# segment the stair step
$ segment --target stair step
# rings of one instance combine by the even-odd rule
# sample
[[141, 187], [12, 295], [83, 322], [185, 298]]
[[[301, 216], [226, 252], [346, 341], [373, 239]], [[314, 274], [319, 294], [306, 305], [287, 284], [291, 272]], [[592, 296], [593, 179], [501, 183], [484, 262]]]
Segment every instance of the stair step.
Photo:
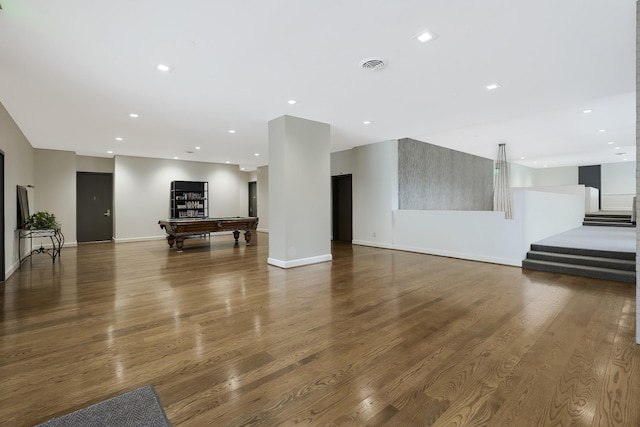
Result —
[[625, 260], [610, 258], [589, 256], [568, 254], [551, 253], [547, 252], [531, 251], [527, 253], [527, 259], [565, 263], [566, 264], [571, 264], [599, 267], [636, 272], [636, 263], [632, 260]]
[[604, 222], [588, 221], [584, 221], [582, 226], [592, 226], [613, 227], [626, 227], [631, 228], [635, 227], [635, 224], [630, 222]]
[[629, 216], [625, 218], [615, 217], [606, 217], [602, 216], [596, 217], [589, 217], [585, 216], [584, 221], [608, 222], [631, 222], [631, 217]]
[[587, 213], [586, 215], [585, 213], [585, 217], [596, 218], [602, 217], [619, 218], [624, 218], [629, 219], [631, 218], [631, 214], [598, 214], [590, 213], [592, 214]]
[[615, 281], [629, 283], [635, 283], [636, 279], [636, 272], [624, 271], [607, 268], [576, 265], [547, 261], [524, 259], [521, 267], [534, 270], [574, 275]]
[[602, 250], [578, 248], [574, 248], [555, 246], [536, 244], [531, 244], [531, 251], [542, 252], [549, 252], [559, 254], [570, 254], [575, 255], [597, 257], [615, 259], [631, 260], [635, 262], [636, 258], [636, 254], [633, 252], [625, 252]]

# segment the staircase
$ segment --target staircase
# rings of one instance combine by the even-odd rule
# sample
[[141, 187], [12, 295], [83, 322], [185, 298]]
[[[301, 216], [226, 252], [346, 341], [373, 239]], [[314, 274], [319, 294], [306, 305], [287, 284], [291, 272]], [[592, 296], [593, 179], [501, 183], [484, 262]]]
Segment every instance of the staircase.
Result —
[[585, 226], [596, 226], [619, 227], [635, 227], [635, 223], [631, 222], [631, 214], [614, 214], [596, 213], [591, 214], [586, 214], [582, 224]]
[[559, 247], [531, 244], [531, 250], [527, 253], [527, 257], [522, 263], [522, 268], [551, 272], [603, 279], [629, 283], [635, 283], [636, 279], [635, 264], [635, 253], [606, 251], [587, 249]]

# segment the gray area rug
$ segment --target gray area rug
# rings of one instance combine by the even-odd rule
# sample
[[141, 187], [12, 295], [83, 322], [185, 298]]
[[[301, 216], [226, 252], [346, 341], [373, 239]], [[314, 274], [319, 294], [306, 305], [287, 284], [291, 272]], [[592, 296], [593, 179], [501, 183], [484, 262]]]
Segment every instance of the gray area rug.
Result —
[[115, 397], [41, 424], [35, 427], [112, 427], [116, 426], [131, 427], [171, 427], [153, 386], [148, 385]]

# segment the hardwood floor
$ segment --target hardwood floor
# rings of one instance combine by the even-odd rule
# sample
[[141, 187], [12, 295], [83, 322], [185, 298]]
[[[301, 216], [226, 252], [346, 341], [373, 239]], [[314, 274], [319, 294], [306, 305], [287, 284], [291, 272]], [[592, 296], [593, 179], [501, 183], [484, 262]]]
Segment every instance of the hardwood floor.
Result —
[[306, 425], [475, 426], [640, 426], [640, 347], [635, 345], [635, 286], [613, 282], [523, 270], [517, 268], [410, 253], [334, 243], [332, 262], [286, 270], [267, 265], [268, 235], [257, 233], [255, 246], [234, 245], [230, 235], [215, 236], [209, 241], [188, 240], [182, 253], [170, 250], [164, 241], [117, 244], [95, 244], [63, 249], [60, 263], [40, 254], [1, 285], [2, 319], [0, 325], [0, 426], [32, 425], [148, 384], [154, 385], [170, 421], [176, 426]]

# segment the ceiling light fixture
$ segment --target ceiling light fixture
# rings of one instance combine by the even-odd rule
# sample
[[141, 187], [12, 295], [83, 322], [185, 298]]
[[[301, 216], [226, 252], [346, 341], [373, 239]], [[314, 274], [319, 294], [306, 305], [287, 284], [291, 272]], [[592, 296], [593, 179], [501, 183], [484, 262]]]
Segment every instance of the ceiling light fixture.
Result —
[[229, 164], [230, 164], [230, 161], [227, 161], [224, 163]]
[[167, 65], [163, 64], [158, 64], [157, 67], [158, 70], [164, 72], [169, 72], [173, 70], [173, 68]]
[[619, 150], [621, 148], [619, 147], [615, 147], [615, 150]]
[[202, 148], [200, 146], [196, 146], [195, 148], [196, 150], [200, 150]]
[[501, 87], [502, 86], [498, 83], [493, 83], [486, 86], [487, 91], [488, 90], [494, 90]]
[[288, 99], [288, 104], [293, 105], [297, 103], [298, 102], [292, 99], [290, 99], [289, 101]]
[[128, 115], [132, 118], [137, 118], [139, 117], [138, 114], [134, 113], [132, 113]]
[[614, 141], [611, 141], [606, 144], [610, 145], [613, 145], [614, 143]]
[[121, 137], [116, 137], [115, 140], [118, 141], [123, 141], [123, 138]]
[[363, 123], [364, 125], [368, 125], [372, 123], [369, 121], [364, 121]]
[[178, 158], [179, 157], [175, 156], [172, 158], [177, 160]]
[[582, 111], [584, 112], [582, 113], [586, 114], [590, 113], [594, 110], [588, 109], [586, 109]]
[[257, 157], [261, 155], [258, 153], [254, 153], [254, 157], [255, 156]]
[[106, 152], [109, 154], [113, 154], [113, 151], [110, 150]]
[[228, 132], [232, 134], [236, 133], [236, 131], [232, 129], [228, 131]]
[[606, 132], [606, 129], [600, 129], [597, 131], [601, 133]]
[[426, 30], [421, 33], [415, 36], [414, 37], [421, 43], [425, 43], [429, 41], [433, 40], [438, 37], [437, 36], [436, 34], [431, 32], [427, 30]]
[[524, 160], [526, 158], [524, 157], [520, 157], [521, 160]]

